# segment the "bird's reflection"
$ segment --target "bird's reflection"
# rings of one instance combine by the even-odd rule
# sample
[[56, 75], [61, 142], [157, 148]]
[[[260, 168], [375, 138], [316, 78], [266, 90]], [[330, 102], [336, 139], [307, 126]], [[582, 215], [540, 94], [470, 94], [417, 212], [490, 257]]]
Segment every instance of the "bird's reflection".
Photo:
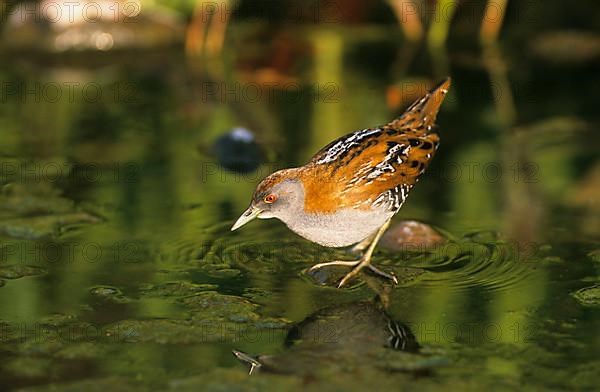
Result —
[[292, 349], [298, 346], [305, 347], [309, 346], [313, 349], [325, 349], [330, 353], [350, 349], [355, 353], [369, 353], [373, 348], [386, 347], [402, 351], [417, 352], [419, 347], [415, 337], [407, 325], [390, 317], [380, 302], [376, 301], [359, 301], [321, 309], [293, 327], [288, 334], [285, 342], [287, 347]]
[[425, 360], [419, 353], [420, 347], [413, 333], [406, 324], [392, 318], [387, 312], [380, 298], [374, 300], [353, 302], [321, 309], [292, 327], [286, 337], [283, 351], [276, 355], [260, 355], [254, 356], [234, 349], [235, 357], [250, 367], [251, 374], [258, 369], [266, 372], [305, 375], [363, 366], [368, 363], [374, 368], [410, 371], [423, 370], [419, 364]]

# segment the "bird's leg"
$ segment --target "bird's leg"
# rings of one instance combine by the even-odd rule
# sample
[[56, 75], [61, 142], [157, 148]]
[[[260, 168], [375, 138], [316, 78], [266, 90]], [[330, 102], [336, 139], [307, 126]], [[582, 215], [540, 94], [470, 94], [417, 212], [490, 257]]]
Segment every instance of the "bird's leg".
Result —
[[377, 274], [391, 280], [396, 284], [398, 283], [397, 279], [394, 275], [386, 273], [380, 270], [371, 264], [371, 260], [372, 254], [377, 244], [385, 231], [388, 227], [392, 219], [389, 219], [377, 232], [373, 240], [361, 258], [356, 266], [347, 274], [343, 278], [338, 285], [338, 288], [340, 288], [351, 279], [357, 275], [364, 267], [367, 267]]
[[353, 246], [350, 250], [351, 253], [361, 253], [365, 251], [373, 241], [376, 234], [374, 234], [369, 236], [360, 242]]
[[378, 242], [390, 223], [389, 219], [377, 232], [366, 251], [360, 259], [356, 261], [336, 261], [317, 264], [310, 268], [311, 271], [328, 266], [349, 266], [354, 268], [349, 273], [345, 275], [338, 285], [339, 289], [352, 278], [358, 274], [363, 268], [367, 267], [375, 273], [393, 281], [394, 283], [398, 283], [397, 279], [394, 275], [383, 272], [370, 263], [373, 252]]

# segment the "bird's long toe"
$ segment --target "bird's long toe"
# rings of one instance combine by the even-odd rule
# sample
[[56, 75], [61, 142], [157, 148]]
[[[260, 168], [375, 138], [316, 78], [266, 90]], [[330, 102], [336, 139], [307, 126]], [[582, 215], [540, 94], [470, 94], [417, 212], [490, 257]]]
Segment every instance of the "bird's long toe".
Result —
[[399, 283], [397, 277], [392, 273], [387, 273], [370, 264], [369, 265], [369, 269], [378, 275], [388, 279], [392, 281], [393, 283], [397, 285]]
[[354, 267], [360, 263], [361, 261], [359, 260], [357, 261], [336, 261], [320, 263], [312, 266], [308, 271], [311, 272], [320, 269], [324, 267], [333, 266], [339, 266]]
[[398, 285], [398, 280], [396, 276], [392, 273], [387, 273], [379, 269], [370, 263], [370, 260], [362, 260], [357, 262], [356, 266], [347, 274], [343, 278], [338, 284], [338, 288], [342, 287], [353, 278], [357, 276], [360, 271], [364, 268], [367, 267], [377, 275], [385, 278], [391, 280], [394, 284]]

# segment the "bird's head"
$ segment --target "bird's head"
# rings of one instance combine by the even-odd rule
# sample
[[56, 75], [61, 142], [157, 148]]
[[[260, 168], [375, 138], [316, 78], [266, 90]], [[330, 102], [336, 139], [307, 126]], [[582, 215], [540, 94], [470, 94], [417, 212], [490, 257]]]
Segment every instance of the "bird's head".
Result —
[[255, 218], [264, 219], [277, 218], [285, 222], [287, 217], [293, 215], [295, 211], [303, 206], [304, 200], [304, 189], [300, 180], [295, 174], [295, 169], [287, 169], [278, 171], [270, 175], [259, 183], [253, 195], [250, 205], [246, 211], [240, 216], [231, 229], [233, 231], [239, 228]]

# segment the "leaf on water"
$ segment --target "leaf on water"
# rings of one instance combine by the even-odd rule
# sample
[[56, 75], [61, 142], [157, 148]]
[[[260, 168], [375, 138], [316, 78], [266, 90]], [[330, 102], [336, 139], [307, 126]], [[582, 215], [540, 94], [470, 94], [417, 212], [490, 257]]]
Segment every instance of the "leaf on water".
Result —
[[[8, 265], [0, 266], [0, 278], [5, 279], [18, 279], [23, 277], [44, 275], [48, 272], [43, 268], [35, 266], [15, 264], [16, 265]], [[0, 280], [0, 286], [4, 285], [4, 281]]]
[[585, 306], [600, 306], [600, 284], [592, 286], [583, 288], [571, 294], [579, 303]]
[[95, 297], [108, 301], [115, 303], [122, 304], [131, 302], [132, 300], [124, 295], [121, 290], [115, 287], [109, 286], [97, 286], [90, 289], [90, 294]]
[[0, 221], [0, 232], [15, 238], [28, 239], [37, 239], [57, 236], [65, 227], [77, 225], [97, 223], [101, 221], [99, 218], [84, 212], [73, 212], [75, 213], [52, 215], [40, 216], [12, 219]]

